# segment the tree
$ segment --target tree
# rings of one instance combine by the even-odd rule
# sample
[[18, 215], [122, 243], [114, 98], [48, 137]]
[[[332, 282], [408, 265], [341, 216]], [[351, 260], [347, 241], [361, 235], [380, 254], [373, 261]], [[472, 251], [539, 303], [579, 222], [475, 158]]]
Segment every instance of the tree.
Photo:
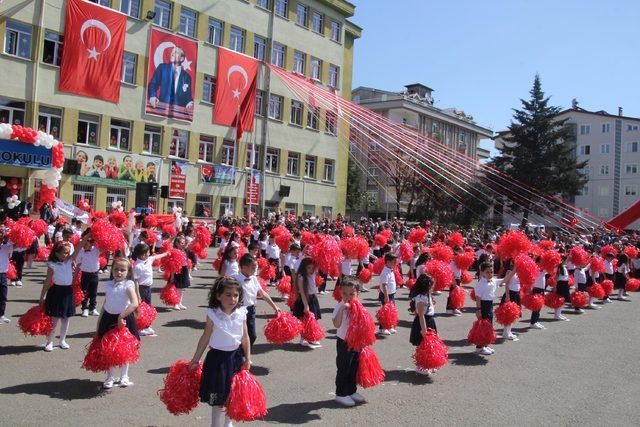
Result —
[[362, 175], [354, 161], [350, 157], [348, 164], [347, 189], [346, 202], [347, 207], [352, 211], [360, 208], [363, 201], [364, 193], [361, 188], [361, 183]]
[[[588, 180], [580, 171], [588, 162], [578, 162], [573, 154], [575, 137], [573, 129], [565, 123], [567, 119], [557, 120], [556, 117], [562, 109], [549, 105], [550, 97], [546, 97], [541, 87], [540, 77], [536, 73], [529, 100], [521, 99], [522, 109], [514, 109], [513, 120], [509, 127], [509, 135], [503, 139], [507, 142], [500, 148], [500, 155], [492, 160], [491, 166], [546, 194], [557, 195], [566, 199], [579, 193]], [[523, 221], [526, 221], [532, 210], [540, 210], [540, 203], [544, 203], [544, 196], [524, 195], [520, 189], [516, 198], [520, 206], [510, 206], [515, 212], [523, 211]], [[515, 192], [515, 186], [509, 186]]]

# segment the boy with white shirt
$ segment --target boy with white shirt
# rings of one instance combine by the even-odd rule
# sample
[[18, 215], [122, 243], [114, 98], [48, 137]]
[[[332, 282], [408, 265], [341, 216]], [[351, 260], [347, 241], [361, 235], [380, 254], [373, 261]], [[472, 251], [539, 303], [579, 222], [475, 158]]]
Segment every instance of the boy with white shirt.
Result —
[[[380, 275], [380, 283], [379, 300], [383, 306], [388, 303], [395, 303], [396, 283], [394, 270], [396, 265], [397, 257], [391, 253], [387, 253], [384, 258], [385, 262], [385, 266]], [[381, 327], [379, 333], [383, 335], [389, 335], [396, 332], [395, 328], [388, 330]]]
[[8, 299], [7, 272], [9, 267], [10, 259], [13, 249], [13, 245], [6, 235], [6, 231], [4, 228], [0, 228], [0, 254], [0, 324], [5, 323], [9, 323], [11, 320], [5, 316], [6, 303]]
[[97, 293], [99, 280], [98, 273], [100, 269], [100, 263], [99, 261], [100, 253], [99, 249], [93, 246], [93, 239], [87, 239], [83, 246], [79, 251], [76, 262], [80, 269], [81, 279], [81, 288], [85, 296], [82, 302], [82, 317], [95, 316], [100, 316], [96, 308], [97, 302]]
[[[496, 284], [493, 278], [493, 267], [491, 263], [484, 262], [480, 266], [480, 278], [475, 286], [476, 302], [477, 309], [476, 316], [478, 320], [483, 319], [489, 320], [492, 325], [493, 323], [493, 303], [495, 298]], [[475, 354], [490, 355], [496, 351], [488, 346], [484, 347], [476, 347]]]

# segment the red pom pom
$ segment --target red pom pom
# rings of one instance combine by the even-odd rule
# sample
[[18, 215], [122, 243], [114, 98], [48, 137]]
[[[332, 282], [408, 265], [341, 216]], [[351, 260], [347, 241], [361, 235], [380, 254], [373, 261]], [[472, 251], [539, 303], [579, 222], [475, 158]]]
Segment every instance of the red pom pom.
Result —
[[412, 289], [416, 282], [416, 279], [414, 278], [408, 280], [405, 286], [406, 286], [409, 291]]
[[412, 230], [411, 230], [408, 236], [408, 240], [411, 242], [415, 244], [424, 243], [426, 239], [427, 233], [427, 231], [421, 227], [418, 227]]
[[180, 303], [180, 297], [178, 289], [172, 284], [168, 284], [162, 288], [160, 292], [160, 298], [165, 304], [169, 306], [174, 306]]
[[568, 258], [575, 266], [582, 268], [589, 263], [589, 253], [581, 247], [576, 246], [576, 247], [571, 248]]
[[548, 307], [553, 309], [557, 309], [561, 307], [565, 304], [565, 298], [560, 296], [557, 294], [553, 292], [546, 294], [544, 298], [544, 304]]
[[303, 231], [301, 234], [301, 244], [306, 246], [314, 244], [316, 239], [314, 234], [308, 231]]
[[[76, 307], [80, 306], [85, 297], [85, 295], [81, 288], [78, 286], [73, 286], [74, 298], [74, 302]], [[78, 277], [80, 276], [78, 273]]]
[[445, 365], [448, 359], [448, 348], [433, 329], [428, 329], [424, 335], [422, 341], [416, 350], [413, 356], [413, 359], [417, 367], [421, 369], [430, 370], [438, 369]]
[[460, 247], [464, 247], [465, 245], [465, 240], [463, 236], [458, 232], [453, 232], [447, 239], [447, 245], [451, 247], [451, 248]]
[[137, 310], [136, 327], [140, 330], [150, 328], [157, 315], [157, 311], [155, 308], [144, 301], [142, 301], [139, 306]]
[[633, 246], [627, 246], [624, 248], [624, 252], [630, 259], [637, 258], [638, 258], [638, 254], [639, 252], [637, 248]]
[[263, 257], [260, 257], [257, 259], [258, 269], [261, 270], [268, 266], [269, 264], [268, 260]]
[[230, 230], [228, 228], [224, 226], [220, 226], [217, 230], [216, 232], [217, 232], [218, 237], [222, 239], [223, 238], [225, 233]]
[[466, 271], [463, 271], [461, 274], [461, 283], [464, 284], [468, 284], [472, 282], [473, 280], [473, 276]]
[[576, 291], [571, 294], [571, 304], [576, 308], [582, 308], [586, 306], [589, 302], [589, 297], [587, 293], [585, 292]]
[[331, 272], [336, 270], [344, 258], [339, 245], [333, 237], [324, 235], [318, 242], [311, 246], [308, 252], [313, 259], [315, 264], [320, 272], [324, 274], [331, 274]]
[[269, 265], [264, 268], [260, 270], [260, 272], [259, 277], [263, 278], [265, 280], [270, 280], [268, 281], [275, 279], [276, 275], [275, 266], [271, 265]]
[[309, 342], [318, 342], [322, 340], [325, 336], [325, 332], [321, 325], [316, 319], [314, 313], [309, 311], [304, 314], [302, 321], [302, 330], [301, 335], [303, 339]]
[[38, 246], [38, 250], [35, 261], [47, 261], [51, 251], [51, 246]]
[[379, 257], [381, 258], [376, 259], [372, 266], [372, 272], [377, 275], [380, 275], [385, 266], [385, 262], [383, 257]]
[[449, 264], [443, 261], [437, 260], [430, 260], [425, 265], [425, 272], [434, 279], [435, 284], [434, 291], [441, 291], [454, 282], [454, 277], [453, 272]]
[[235, 421], [253, 421], [264, 417], [267, 413], [267, 403], [265, 394], [262, 386], [248, 370], [243, 369], [235, 374], [232, 381], [231, 388], [226, 407], [226, 416]]
[[548, 250], [543, 252], [540, 259], [540, 267], [549, 274], [555, 274], [558, 267], [562, 262], [562, 258], [559, 252], [555, 250]]
[[369, 248], [367, 241], [363, 238], [359, 236], [357, 237], [350, 237], [342, 239], [339, 244], [341, 249], [344, 253], [345, 257], [353, 259], [359, 259], [368, 258]]
[[467, 340], [470, 343], [480, 347], [485, 347], [493, 343], [495, 343], [496, 339], [495, 333], [493, 327], [490, 322], [486, 319], [479, 319], [474, 322], [472, 327], [468, 335]]
[[161, 228], [161, 229], [163, 233], [167, 233], [169, 236], [174, 237], [177, 233], [176, 227], [172, 224], [171, 223], [169, 224], [164, 224]]
[[470, 293], [470, 298], [475, 302], [477, 301], [477, 297], [476, 296], [475, 291], [473, 288]]
[[258, 281], [262, 289], [265, 293], [268, 293], [268, 288], [266, 283], [265, 280], [260, 277], [258, 277]]
[[160, 399], [165, 405], [168, 411], [175, 415], [186, 414], [190, 412], [200, 404], [199, 391], [202, 372], [202, 363], [200, 363], [196, 369], [189, 369], [189, 362], [183, 360], [179, 360], [170, 367], [167, 375], [164, 379], [164, 388], [158, 391]]
[[521, 317], [521, 310], [519, 306], [514, 302], [510, 301], [502, 304], [496, 309], [494, 313], [496, 318], [496, 321], [500, 324], [506, 326], [513, 324], [515, 321]]
[[342, 300], [342, 296], [341, 291], [339, 286], [336, 286], [333, 291], [332, 295], [334, 299], [338, 302], [341, 302]]
[[588, 291], [590, 297], [596, 299], [601, 299], [605, 297], [605, 292], [603, 288], [600, 283], [596, 283], [592, 285], [587, 287], [587, 293]]
[[552, 240], [543, 240], [538, 243], [538, 247], [543, 251], [551, 250], [553, 249], [555, 244], [554, 243]]
[[121, 328], [115, 327], [107, 332], [101, 339], [96, 334], [89, 346], [81, 368], [94, 372], [101, 372], [117, 366], [121, 366], [128, 363], [136, 363], [139, 359], [139, 342], [126, 327]]
[[349, 324], [348, 326], [345, 340], [349, 348], [353, 351], [359, 351], [368, 346], [373, 344], [376, 340], [375, 333], [375, 324], [371, 315], [364, 307], [360, 301], [356, 299], [349, 300], [350, 305], [349, 314]]
[[315, 283], [317, 288], [319, 288], [323, 283], [324, 285], [325, 281], [323, 277], [319, 275], [316, 275], [315, 278]]
[[600, 273], [604, 273], [606, 269], [603, 258], [595, 255], [591, 258], [590, 263], [590, 269], [594, 272]]
[[367, 268], [363, 268], [360, 272], [358, 276], [359, 280], [364, 284], [367, 284], [371, 280], [372, 274], [371, 270]]
[[15, 246], [19, 248], [29, 248], [33, 242], [36, 237], [36, 235], [32, 229], [22, 224], [18, 223], [14, 223], [9, 232], [8, 236]]
[[376, 234], [374, 237], [374, 244], [379, 247], [381, 248], [385, 246], [387, 243], [389, 239], [389, 237], [387, 235], [383, 234]]
[[164, 271], [170, 274], [174, 274], [179, 273], [187, 260], [186, 255], [184, 251], [176, 248], [172, 248], [169, 252], [169, 255], [162, 258], [162, 267]]
[[31, 222], [31, 229], [33, 230], [37, 237], [43, 236], [46, 231], [47, 233], [48, 225], [45, 221], [41, 219], [38, 219]]
[[108, 214], [104, 211], [98, 211], [93, 213], [92, 217], [96, 220], [102, 219], [106, 219], [108, 216]]
[[341, 235], [342, 239], [344, 239], [352, 237], [355, 235], [354, 228], [350, 226], [346, 226], [342, 232]]
[[157, 215], [153, 214], [149, 215], [148, 215], [144, 218], [143, 223], [146, 228], [152, 228], [157, 227], [158, 223]]
[[105, 269], [107, 265], [107, 260], [106, 256], [102, 255], [100, 255], [99, 258], [99, 263], [100, 269]]
[[606, 245], [602, 247], [600, 251], [602, 257], [605, 258], [608, 253], [611, 253], [615, 256], [613, 257], [617, 257], [618, 253], [617, 249], [610, 245]]
[[376, 314], [376, 318], [382, 330], [383, 329], [395, 329], [398, 324], [398, 312], [396, 306], [392, 303], [388, 303], [383, 306], [378, 310]]
[[532, 258], [525, 254], [521, 254], [515, 258], [515, 269], [521, 284], [525, 288], [530, 288], [534, 284], [536, 279], [540, 273], [538, 266]]
[[498, 241], [497, 254], [503, 260], [514, 258], [519, 254], [528, 252], [531, 248], [531, 243], [525, 234], [519, 231], [510, 231], [503, 234]]
[[18, 319], [18, 324], [22, 332], [26, 335], [36, 336], [37, 335], [47, 335], [52, 331], [53, 327], [52, 318], [46, 314], [44, 309], [38, 305], [31, 308]]
[[243, 233], [244, 237], [248, 238], [252, 236], [253, 232], [253, 228], [251, 226], [248, 225], [243, 229]]
[[464, 289], [460, 286], [455, 286], [451, 288], [449, 296], [452, 309], [460, 309], [464, 307], [465, 299], [465, 293]]
[[374, 387], [384, 381], [385, 377], [385, 373], [382, 368], [375, 352], [369, 345], [361, 350], [358, 360], [358, 367], [356, 375], [356, 383], [364, 388]]
[[475, 254], [472, 252], [465, 252], [458, 254], [455, 258], [455, 263], [458, 269], [463, 270], [468, 270], [471, 266], [475, 260]]
[[16, 280], [17, 278], [17, 272], [16, 267], [14, 261], [10, 261], [8, 267], [7, 273], [6, 274], [6, 278], [10, 280]]
[[80, 235], [79, 235], [75, 233], [70, 237], [69, 242], [75, 247], [80, 243], [81, 239]]
[[287, 295], [291, 293], [292, 287], [291, 279], [288, 275], [283, 275], [283, 277], [277, 282], [276, 287], [277, 291], [282, 295]]
[[102, 252], [114, 252], [125, 247], [125, 240], [122, 231], [112, 224], [105, 220], [101, 219], [94, 222], [91, 228], [91, 236], [94, 241], [94, 245]]
[[109, 214], [108, 218], [111, 223], [117, 227], [123, 227], [126, 223], [127, 225], [127, 215], [122, 211], [118, 210], [114, 210]]
[[289, 313], [279, 312], [274, 319], [270, 320], [265, 326], [264, 331], [265, 336], [268, 342], [275, 344], [283, 344], [296, 338], [302, 331], [302, 322]]
[[452, 259], [453, 261], [454, 254], [452, 248], [444, 244], [440, 243], [435, 243], [429, 248], [429, 252], [434, 259], [449, 264]]
[[605, 293], [605, 296], [607, 296], [612, 293], [612, 292], [614, 288], [614, 284], [610, 279], [609, 281], [608, 279], [601, 282], [601, 285]]
[[398, 265], [396, 265], [393, 272], [394, 272], [394, 276], [397, 287], [398, 286], [402, 285], [404, 281], [400, 270], [400, 266]]
[[631, 278], [629, 279], [628, 279], [625, 285], [625, 290], [633, 292], [637, 291], [640, 287], [640, 280], [635, 278]]
[[404, 262], [408, 262], [413, 258], [415, 254], [414, 252], [412, 243], [408, 241], [404, 241], [399, 245], [399, 249], [400, 259]]
[[275, 237], [275, 242], [282, 252], [288, 252], [290, 248], [292, 236], [290, 232], [287, 230], [284, 232], [282, 232]]
[[56, 197], [56, 193], [57, 189], [48, 187], [41, 183], [40, 190], [40, 197], [38, 201], [37, 207], [38, 209], [45, 203], [53, 204]]

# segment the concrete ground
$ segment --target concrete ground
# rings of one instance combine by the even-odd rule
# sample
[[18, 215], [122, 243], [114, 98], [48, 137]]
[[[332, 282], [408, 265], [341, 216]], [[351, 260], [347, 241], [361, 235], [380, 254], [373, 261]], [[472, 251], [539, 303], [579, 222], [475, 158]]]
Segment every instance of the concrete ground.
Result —
[[[377, 341], [375, 349], [386, 372], [386, 381], [377, 387], [359, 390], [369, 401], [354, 408], [341, 408], [333, 402], [335, 367], [335, 335], [329, 317], [335, 303], [330, 293], [320, 297], [323, 315], [321, 322], [329, 331], [321, 349], [309, 350], [294, 344], [275, 346], [267, 343], [261, 330], [271, 313], [265, 302], [258, 302], [258, 340], [253, 350], [253, 372], [265, 387], [269, 412], [265, 420], [254, 424], [383, 425], [399, 424], [482, 425], [639, 425], [640, 365], [637, 360], [640, 343], [640, 294], [632, 294], [632, 302], [614, 302], [598, 310], [579, 315], [569, 313], [570, 322], [553, 321], [551, 313], [545, 308], [541, 319], [547, 330], [527, 330], [524, 320], [513, 329], [521, 338], [519, 342], [497, 342], [495, 355], [485, 357], [472, 354], [473, 347], [466, 343], [466, 336], [475, 316], [470, 308], [460, 318], [443, 315], [446, 294], [437, 297], [437, 322], [440, 334], [449, 347], [449, 363], [431, 379], [415, 374], [411, 358], [414, 349], [408, 342], [411, 321], [406, 290], [399, 290], [398, 305], [401, 319], [397, 334]], [[74, 317], [70, 323], [69, 350], [56, 349], [51, 353], [42, 352], [43, 337], [25, 337], [17, 326], [18, 317], [36, 303], [45, 271], [42, 263], [27, 271], [23, 288], [10, 287], [7, 314], [13, 322], [0, 326], [0, 425], [49, 425], [53, 426], [116, 425], [154, 426], [158, 425], [209, 425], [211, 409], [203, 403], [190, 414], [177, 417], [167, 411], [156, 394], [169, 367], [177, 360], [191, 358], [202, 329], [208, 288], [215, 276], [209, 261], [194, 275], [194, 285], [186, 293], [186, 311], [176, 312], [163, 308], [155, 288], [154, 303], [159, 305], [159, 314], [154, 324], [159, 337], [142, 337], [141, 361], [130, 368], [130, 375], [136, 386], [102, 391], [103, 376], [79, 369], [87, 346], [96, 327], [97, 317]], [[362, 301], [373, 314], [377, 308], [377, 291], [361, 294]]]

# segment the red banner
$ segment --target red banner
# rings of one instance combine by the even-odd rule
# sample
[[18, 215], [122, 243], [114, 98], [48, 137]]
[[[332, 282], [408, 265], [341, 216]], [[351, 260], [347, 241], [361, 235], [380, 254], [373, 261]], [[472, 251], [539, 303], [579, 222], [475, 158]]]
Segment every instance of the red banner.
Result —
[[260, 187], [260, 172], [256, 170], [252, 170], [247, 178], [245, 200], [245, 205], [259, 205]]
[[171, 161], [171, 168], [169, 184], [169, 199], [184, 199], [186, 191], [186, 179], [188, 164], [188, 162], [176, 161]]
[[147, 85], [147, 92], [145, 109], [147, 113], [191, 121], [193, 116], [198, 48], [197, 41], [153, 28], [150, 33], [150, 40], [148, 56]]
[[64, 53], [62, 57], [58, 90], [62, 92], [67, 92], [112, 102], [118, 104], [121, 82], [122, 64], [127, 18], [124, 14], [81, 0], [69, 0], [67, 4], [64, 37]]

